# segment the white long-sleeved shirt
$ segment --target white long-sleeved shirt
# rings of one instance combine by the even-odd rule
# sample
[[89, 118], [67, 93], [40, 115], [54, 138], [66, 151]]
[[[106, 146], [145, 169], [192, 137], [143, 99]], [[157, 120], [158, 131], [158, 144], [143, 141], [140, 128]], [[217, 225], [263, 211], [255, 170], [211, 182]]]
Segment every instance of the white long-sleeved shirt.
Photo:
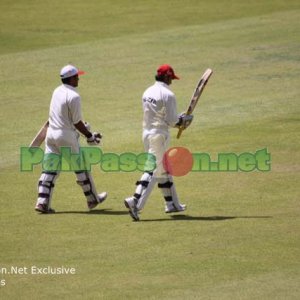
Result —
[[156, 81], [153, 85], [146, 89], [142, 97], [144, 114], [143, 119], [143, 128], [144, 132], [151, 133], [164, 133], [168, 134], [169, 131], [169, 127], [174, 127], [178, 120], [176, 100], [174, 93], [170, 90], [168, 85], [160, 81]]
[[76, 124], [82, 119], [81, 110], [81, 101], [80, 96], [74, 87], [66, 84], [62, 84], [54, 90], [51, 101], [50, 105], [49, 118], [49, 127], [53, 129], [58, 129], [65, 130], [63, 129], [71, 130], [75, 130], [74, 124]]

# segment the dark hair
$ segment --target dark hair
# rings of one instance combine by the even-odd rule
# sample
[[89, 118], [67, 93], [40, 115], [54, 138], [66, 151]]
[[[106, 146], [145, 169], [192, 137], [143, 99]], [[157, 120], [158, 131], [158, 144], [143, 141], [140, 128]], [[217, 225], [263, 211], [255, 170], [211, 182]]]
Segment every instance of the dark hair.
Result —
[[63, 84], [69, 84], [70, 80], [71, 77], [67, 77], [69, 78], [62, 78], [61, 80]]
[[155, 80], [158, 81], [164, 82], [165, 80], [165, 75], [164, 74], [162, 75], [155, 75]]

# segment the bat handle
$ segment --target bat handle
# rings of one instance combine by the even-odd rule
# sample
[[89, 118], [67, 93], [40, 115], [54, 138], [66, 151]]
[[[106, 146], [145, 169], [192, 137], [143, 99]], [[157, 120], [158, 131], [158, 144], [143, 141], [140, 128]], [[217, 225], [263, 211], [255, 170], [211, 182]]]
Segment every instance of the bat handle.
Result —
[[184, 128], [180, 127], [177, 134], [177, 139], [179, 139], [183, 131], [183, 129]]

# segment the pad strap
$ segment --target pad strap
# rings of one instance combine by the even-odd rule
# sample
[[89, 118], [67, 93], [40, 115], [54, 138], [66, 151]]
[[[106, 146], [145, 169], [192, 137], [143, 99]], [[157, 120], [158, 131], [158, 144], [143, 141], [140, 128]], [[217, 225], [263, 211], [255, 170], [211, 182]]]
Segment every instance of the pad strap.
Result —
[[171, 188], [173, 184], [173, 182], [168, 181], [164, 183], [158, 183], [158, 187], [161, 188]]

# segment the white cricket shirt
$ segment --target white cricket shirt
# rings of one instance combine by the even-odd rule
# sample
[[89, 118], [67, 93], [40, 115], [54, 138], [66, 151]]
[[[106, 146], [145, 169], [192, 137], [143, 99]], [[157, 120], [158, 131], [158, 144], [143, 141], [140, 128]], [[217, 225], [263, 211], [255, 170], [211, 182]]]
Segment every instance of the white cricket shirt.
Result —
[[144, 93], [142, 98], [144, 115], [143, 118], [143, 128], [144, 132], [151, 133], [168, 133], [168, 127], [174, 127], [178, 120], [177, 108], [176, 103], [176, 99], [174, 93], [170, 90], [168, 85], [160, 81], [156, 81], [154, 85], [150, 86]]
[[80, 96], [74, 87], [66, 84], [62, 84], [54, 90], [51, 101], [50, 105], [49, 118], [49, 127], [53, 129], [59, 129], [63, 130], [64, 129], [75, 130], [74, 124], [76, 124], [82, 119], [81, 112], [81, 101]]

